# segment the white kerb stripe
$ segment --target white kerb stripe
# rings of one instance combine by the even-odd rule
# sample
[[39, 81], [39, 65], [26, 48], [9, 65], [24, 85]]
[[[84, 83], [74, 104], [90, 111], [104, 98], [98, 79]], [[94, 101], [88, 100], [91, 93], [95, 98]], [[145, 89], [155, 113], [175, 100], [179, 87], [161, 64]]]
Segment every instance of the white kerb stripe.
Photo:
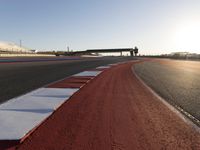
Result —
[[58, 107], [69, 98], [72, 94], [78, 90], [79, 89], [63, 88], [62, 89], [56, 88], [39, 88], [39, 89], [24, 95], [17, 98], [15, 98], [1, 105], [0, 106], [0, 140], [17, 140], [23, 138], [26, 134], [40, 123], [46, 118]]
[[73, 75], [74, 76], [78, 76], [76, 77], [83, 76], [96, 76], [102, 72], [103, 71], [84, 71], [83, 72]]
[[101, 67], [97, 67], [97, 69], [106, 69], [111, 67], [109, 66], [99, 66]]

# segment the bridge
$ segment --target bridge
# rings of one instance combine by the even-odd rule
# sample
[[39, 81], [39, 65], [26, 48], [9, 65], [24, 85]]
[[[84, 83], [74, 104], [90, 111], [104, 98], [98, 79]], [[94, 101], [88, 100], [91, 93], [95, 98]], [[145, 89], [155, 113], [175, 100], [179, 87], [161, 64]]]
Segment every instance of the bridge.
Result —
[[134, 48], [121, 48], [105, 49], [90, 49], [83, 51], [81, 51], [68, 52], [60, 51], [59, 53], [59, 51], [55, 53], [56, 52], [52, 53], [58, 56], [61, 55], [71, 56], [80, 55], [87, 55], [93, 53], [121, 53], [121, 57], [122, 56], [122, 52], [129, 52], [130, 54], [130, 56], [134, 56], [134, 55], [136, 56], [138, 52], [138, 48], [136, 47]]
[[135, 54], [136, 56], [138, 52], [138, 48], [136, 46], [133, 50], [133, 48], [121, 48], [107, 49], [90, 49], [86, 50], [86, 52], [93, 53], [113, 53], [117, 52], [121, 53], [121, 57], [122, 56], [122, 52], [130, 52], [130, 56], [133, 56]]

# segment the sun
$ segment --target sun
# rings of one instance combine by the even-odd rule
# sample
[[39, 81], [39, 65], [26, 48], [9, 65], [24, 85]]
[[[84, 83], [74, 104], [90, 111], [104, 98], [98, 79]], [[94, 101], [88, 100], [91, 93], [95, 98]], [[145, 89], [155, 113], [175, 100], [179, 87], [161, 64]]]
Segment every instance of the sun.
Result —
[[179, 49], [180, 50], [196, 53], [199, 53], [200, 55], [200, 22], [196, 21], [188, 22], [186, 22], [179, 25], [176, 30], [175, 33], [174, 39], [175, 45], [175, 47]]

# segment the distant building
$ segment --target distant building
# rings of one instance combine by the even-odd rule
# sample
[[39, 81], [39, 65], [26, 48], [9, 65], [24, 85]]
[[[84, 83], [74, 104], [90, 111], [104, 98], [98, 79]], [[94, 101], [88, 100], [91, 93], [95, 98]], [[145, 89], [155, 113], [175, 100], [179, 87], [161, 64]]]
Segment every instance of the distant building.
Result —
[[174, 52], [169, 55], [169, 56], [173, 58], [189, 59], [200, 59], [200, 54], [185, 52]]
[[175, 56], [173, 55], [184, 56], [189, 54], [189, 52], [173, 52], [169, 55]]

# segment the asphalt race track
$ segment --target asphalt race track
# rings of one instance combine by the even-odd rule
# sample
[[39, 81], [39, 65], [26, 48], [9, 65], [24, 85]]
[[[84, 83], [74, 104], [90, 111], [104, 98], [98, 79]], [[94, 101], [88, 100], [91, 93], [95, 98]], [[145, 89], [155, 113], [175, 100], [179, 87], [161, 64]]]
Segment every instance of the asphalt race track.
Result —
[[180, 110], [197, 124], [200, 125], [199, 121], [197, 120], [200, 120], [200, 110], [199, 112], [200, 104], [200, 62], [198, 61], [191, 61], [167, 60], [155, 60], [155, 59], [151, 61], [146, 61], [135, 66], [135, 70], [138, 75], [155, 91], [162, 97]]
[[[106, 66], [105, 64], [127, 60], [134, 60], [130, 57], [106, 57], [102, 58], [79, 58], [79, 60], [54, 61], [17, 63], [12, 63], [9, 65], [20, 65], [22, 70], [18, 70], [18, 75], [24, 76], [29, 75], [35, 80], [30, 83], [43, 83], [43, 80], [50, 76], [55, 78], [59, 72], [68, 72], [62, 78], [70, 76], [68, 74], [76, 74], [68, 78], [51, 83], [44, 87], [28, 93], [12, 101], [9, 101], [1, 105], [1, 119], [2, 123], [0, 127], [1, 136], [0, 145], [0, 149], [10, 148], [22, 150], [49, 149], [74, 149], [78, 150], [89, 149], [103, 150], [118, 149], [136, 150], [141, 149], [150, 149], [154, 150], [167, 149], [200, 149], [200, 132], [199, 128], [163, 99], [159, 98], [155, 93], [139, 80], [138, 75], [147, 83], [149, 82], [158, 89], [153, 89], [162, 96], [162, 92], [170, 95], [173, 99], [165, 99], [173, 104], [176, 103], [189, 113], [188, 108], [192, 107], [192, 112], [198, 113], [198, 101], [199, 87], [198, 72], [200, 68], [199, 62], [191, 62], [151, 59], [135, 60]], [[31, 85], [27, 79], [24, 83], [22, 77], [20, 82], [24, 84]], [[37, 72], [44, 73], [37, 75], [36, 79], [31, 74]], [[73, 68], [85, 69], [81, 72]], [[181, 92], [184, 93], [184, 97], [179, 97]], [[94, 68], [95, 65], [99, 66], [101, 63], [100, 67]], [[16, 68], [11, 68], [12, 73]], [[1, 67], [8, 70], [9, 67]], [[136, 64], [135, 72], [133, 69]], [[75, 71], [73, 73], [67, 70]]]
[[43, 86], [49, 83], [80, 72], [85, 70], [94, 68], [98, 66], [128, 60], [135, 59], [132, 57], [112, 57], [90, 58], [79, 58], [77, 57], [73, 58], [65, 57], [67, 58], [59, 57], [61, 58], [56, 57], [52, 58], [33, 58], [0, 58], [0, 103], [4, 102], [10, 99], [35, 89]]
[[89, 82], [76, 93], [58, 109], [27, 138], [15, 148], [19, 150], [45, 150], [49, 149], [68, 150], [147, 150], [200, 150], [200, 133], [190, 124], [179, 115], [176, 111], [172, 111], [171, 106], [166, 105], [146, 88], [138, 79], [132, 70], [132, 66], [140, 62], [136, 61], [113, 66], [104, 71]]

